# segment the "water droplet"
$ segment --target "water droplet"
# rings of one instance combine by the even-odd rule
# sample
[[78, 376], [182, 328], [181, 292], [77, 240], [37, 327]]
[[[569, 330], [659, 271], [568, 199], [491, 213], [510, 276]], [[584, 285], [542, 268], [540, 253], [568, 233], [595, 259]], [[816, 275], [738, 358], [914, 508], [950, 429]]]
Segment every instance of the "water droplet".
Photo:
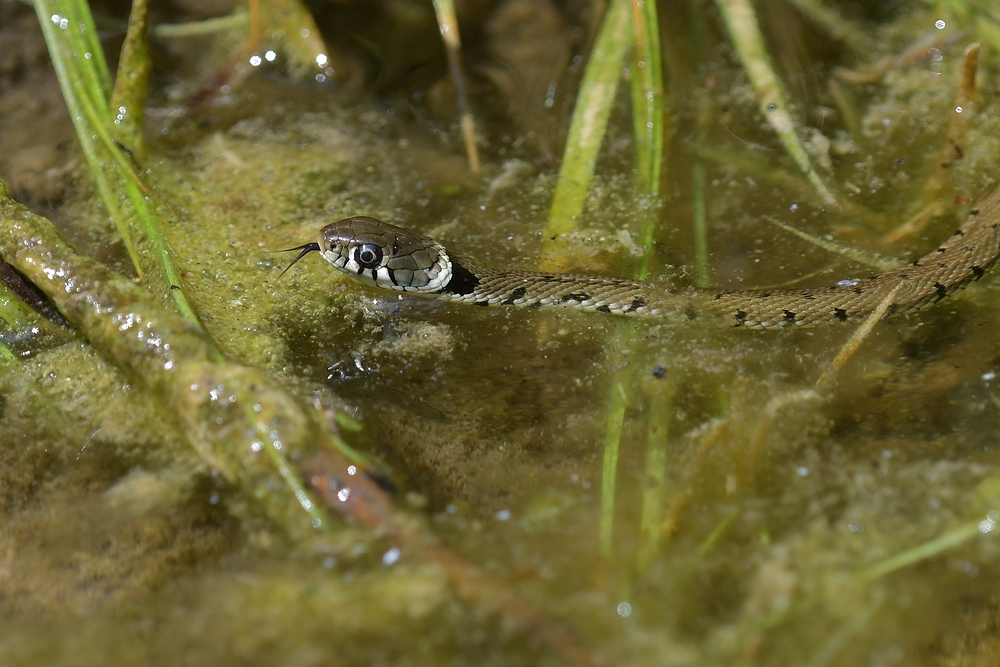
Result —
[[382, 561], [385, 566], [390, 566], [394, 564], [399, 561], [401, 554], [400, 550], [395, 547], [391, 547], [382, 557]]

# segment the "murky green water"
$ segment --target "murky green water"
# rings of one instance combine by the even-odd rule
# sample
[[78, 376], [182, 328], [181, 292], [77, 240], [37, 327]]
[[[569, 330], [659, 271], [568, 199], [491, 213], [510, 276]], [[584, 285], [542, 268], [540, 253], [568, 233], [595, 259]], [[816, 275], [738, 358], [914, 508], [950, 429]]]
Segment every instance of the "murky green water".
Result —
[[[483, 264], [534, 268], [557, 171], [543, 159], [525, 169], [505, 160], [544, 157], [543, 122], [483, 128], [485, 177], [472, 178], [448, 120], [415, 118], [398, 99], [348, 103], [327, 91], [262, 77], [250, 80], [206, 125], [172, 119], [165, 96], [153, 97], [149, 133], [163, 137], [149, 165], [152, 181], [176, 205], [168, 233], [195, 306], [227, 357], [267, 372], [322, 411], [344, 410], [365, 427], [346, 439], [379, 462], [399, 504], [424, 517], [440, 538], [611, 665], [992, 665], [1000, 584], [994, 527], [1000, 513], [998, 287], [990, 277], [933, 308], [880, 323], [828, 385], [816, 385], [854, 328], [761, 333], [560, 311], [473, 308], [397, 297], [346, 283], [315, 255], [278, 277], [292, 255], [274, 252], [312, 240], [321, 224], [353, 214], [373, 215], [423, 232]], [[288, 544], [246, 499], [205, 470], [165, 412], [81, 341], [20, 349], [26, 356], [3, 371], [0, 464], [0, 663], [22, 665], [175, 664], [575, 664], [528, 629], [498, 622], [494, 607], [455, 592], [438, 565], [386, 558], [377, 539], [312, 552]], [[963, 206], [994, 181], [1000, 145], [995, 95], [996, 57], [984, 50], [982, 95], [948, 175], [947, 208], [920, 232], [888, 247], [877, 240], [907, 217], [940, 153], [952, 109], [965, 39], [889, 74], [883, 83], [846, 87], [856, 118], [853, 129], [826, 91], [827, 63], [792, 79], [822, 172], [846, 204], [841, 212], [818, 207], [757, 111], [752, 92], [718, 33], [707, 63], [674, 84], [678, 97], [706, 102], [677, 102], [654, 261], [662, 285], [691, 281], [691, 170], [703, 159], [713, 282], [726, 287], [829, 283], [873, 272], [766, 223], [767, 214], [828, 240], [904, 259], [918, 256], [950, 233]], [[627, 100], [623, 94], [578, 237], [581, 270], [619, 275], [630, 268], [644, 201], [631, 193]], [[84, 178], [47, 210], [81, 247], [128, 270]], [[931, 13], [899, 11], [870, 26], [890, 54], [933, 29]], [[620, 458], [608, 468], [604, 435], [616, 395], [625, 403]], [[822, 39], [814, 49], [780, 51], [779, 67], [804, 68], [802, 53], [843, 65]], [[711, 118], [699, 135], [694, 118], [702, 112]]]

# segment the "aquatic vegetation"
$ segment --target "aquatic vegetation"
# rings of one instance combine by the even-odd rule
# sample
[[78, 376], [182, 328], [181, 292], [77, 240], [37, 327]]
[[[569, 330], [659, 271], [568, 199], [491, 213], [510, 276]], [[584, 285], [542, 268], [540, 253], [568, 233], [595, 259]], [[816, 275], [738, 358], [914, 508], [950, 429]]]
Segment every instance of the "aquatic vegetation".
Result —
[[[446, 52], [433, 3], [303, 4], [263, 1], [206, 14], [165, 9], [145, 58], [141, 3], [134, 7], [116, 77], [105, 67], [83, 4], [36, 3], [81, 142], [64, 150], [65, 198], [51, 201], [24, 185], [17, 194], [38, 216], [2, 194], [0, 254], [40, 286], [73, 324], [72, 329], [43, 318], [13, 289], [0, 294], [0, 392], [3, 398], [0, 491], [6, 529], [0, 537], [0, 658], [5, 663], [228, 662], [679, 664], [949, 664], [988, 640], [953, 619], [990, 619], [997, 514], [995, 292], [987, 282], [907, 319], [874, 316], [859, 329], [750, 335], [689, 325], [614, 323], [582, 314], [461, 308], [391, 298], [343, 283], [311, 255], [279, 279], [289, 257], [276, 251], [309, 242], [330, 219], [368, 214], [428, 233], [473, 260], [537, 270], [546, 260], [583, 271], [647, 277], [656, 285], [794, 285], [864, 278], [886, 257], [920, 257], [993, 179], [1000, 153], [990, 3], [948, 2], [897, 10], [801, 0], [785, 3], [612, 1], [593, 14], [538, 0], [454, 7], [463, 46]], [[463, 59], [466, 103], [455, 101], [449, 56]], [[157, 67], [142, 132], [136, 120], [150, 61]], [[470, 169], [468, 122], [474, 114], [482, 177]], [[0, 57], [0, 101], [22, 74]], [[95, 17], [100, 26], [125, 25], [119, 15]], [[770, 123], [772, 102], [790, 124]]]

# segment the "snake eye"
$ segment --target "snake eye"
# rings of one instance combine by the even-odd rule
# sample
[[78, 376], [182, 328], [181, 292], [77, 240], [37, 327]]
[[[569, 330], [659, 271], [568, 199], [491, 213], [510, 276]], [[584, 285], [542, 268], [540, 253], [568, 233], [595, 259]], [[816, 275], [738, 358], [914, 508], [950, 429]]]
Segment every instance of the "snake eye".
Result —
[[362, 269], [372, 269], [377, 267], [383, 258], [383, 253], [381, 248], [375, 244], [365, 244], [355, 248], [354, 259]]

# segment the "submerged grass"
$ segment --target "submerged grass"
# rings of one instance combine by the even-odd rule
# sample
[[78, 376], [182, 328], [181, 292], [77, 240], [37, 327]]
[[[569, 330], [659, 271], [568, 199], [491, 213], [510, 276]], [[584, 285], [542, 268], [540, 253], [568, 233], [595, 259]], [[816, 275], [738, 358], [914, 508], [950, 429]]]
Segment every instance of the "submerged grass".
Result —
[[245, 28], [249, 22], [249, 14], [245, 11], [238, 11], [225, 16], [211, 18], [199, 21], [176, 24], [158, 23], [152, 30], [153, 35], [160, 39], [166, 39], [199, 36], [217, 34]]
[[835, 9], [820, 0], [791, 0], [789, 1], [814, 23], [820, 26], [832, 36], [842, 41], [856, 52], [862, 55], [869, 53], [875, 48], [871, 39], [852, 23], [846, 19]]
[[639, 191], [647, 197], [638, 244], [643, 252], [633, 273], [636, 279], [643, 280], [648, 276], [653, 247], [653, 238], [659, 210], [656, 200], [659, 194], [664, 153], [667, 118], [665, 104], [661, 52], [656, 2], [641, 0], [631, 0], [634, 42], [630, 82], [636, 155], [636, 172]]
[[782, 84], [772, 66], [757, 19], [756, 13], [749, 0], [715, 0], [731, 40], [755, 91], [761, 112], [779, 137], [788, 152], [825, 204], [836, 205], [838, 201], [812, 166], [807, 153], [798, 136], [796, 124], [790, 112]]
[[569, 268], [570, 260], [562, 236], [576, 229], [585, 204], [621, 76], [623, 63], [632, 41], [630, 18], [630, 0], [610, 0], [579, 89], [546, 228], [543, 237], [546, 250], [542, 266], [547, 271], [564, 271]]
[[992, 532], [996, 525], [995, 521], [989, 518], [984, 520], [976, 520], [961, 524], [955, 527], [936, 538], [883, 560], [860, 571], [859, 575], [862, 579], [871, 580], [879, 578], [909, 566], [936, 556], [947, 550], [954, 548], [976, 536]]
[[[630, 67], [630, 80], [635, 148], [637, 189], [645, 199], [639, 242], [642, 254], [633, 274], [639, 280], [647, 277], [653, 252], [653, 240], [658, 212], [657, 199], [659, 192], [663, 159], [666, 116], [658, 19], [655, 3], [638, 0], [611, 0], [604, 17], [578, 95], [544, 239], [547, 248], [544, 266], [547, 270], [565, 270], [569, 264], [561, 236], [577, 228], [585, 204], [622, 72], [622, 65], [630, 47], [634, 47]], [[606, 558], [612, 554], [617, 470], [626, 411], [629, 405], [634, 372], [627, 366], [616, 374], [611, 386], [605, 426], [602, 472], [601, 508], [598, 532], [599, 550]], [[655, 464], [664, 458], [668, 406], [655, 401], [658, 422], [665, 428], [650, 430], [651, 457]], [[617, 334], [623, 347], [630, 347], [633, 335], [630, 330]], [[659, 493], [663, 487], [654, 483], [650, 493]]]
[[[747, 561], [759, 561], [768, 557], [767, 549], [762, 546], [765, 540], [746, 546], [746, 542], [755, 542], [755, 535], [770, 535], [775, 547], [789, 548], [796, 567], [801, 563], [803, 571], [816, 563], [810, 559], [816, 554], [808, 549], [795, 552], [795, 546], [803, 535], [798, 527], [788, 527], [785, 532], [774, 520], [772, 514], [774, 498], [771, 488], [757, 496], [745, 491], [747, 479], [741, 479], [739, 490], [748, 501], [755, 504], [751, 513], [743, 514], [735, 510], [715, 514], [714, 525], [700, 526], [708, 535], [703, 538], [695, 534], [695, 541], [687, 540], [683, 544], [697, 544], [697, 557], [711, 554], [711, 558], [701, 559], [693, 558], [687, 553], [671, 554], [669, 562], [662, 558], [659, 564], [667, 567], [652, 568], [647, 575], [651, 586], [657, 585], [658, 570], [671, 569], [670, 573], [663, 577], [677, 580], [683, 578], [675, 575], [670, 566], [679, 562], [682, 568], [691, 560], [698, 561], [696, 570], [691, 579], [701, 578], [705, 582], [715, 577], [719, 583], [713, 584], [702, 583], [696, 590], [693, 585], [686, 593], [676, 594], [672, 592], [656, 602], [663, 608], [669, 605], [672, 613], [677, 615], [686, 614], [686, 609], [673, 611], [691, 601], [684, 597], [697, 595], [719, 601], [719, 607], [728, 618], [722, 624], [708, 613], [703, 616], [686, 616], [709, 630], [710, 643], [726, 633], [732, 625], [731, 621], [752, 623], [754, 631], [777, 626], [780, 622], [796, 615], [801, 617], [806, 605], [794, 602], [787, 613], [769, 612], [764, 619], [751, 619], [751, 612], [741, 610], [741, 606], [746, 597], [743, 592], [749, 585], [745, 573], [735, 572]], [[645, 471], [641, 479], [642, 505], [636, 561], [639, 571], [660, 555], [659, 537], [665, 522], [663, 518], [667, 508], [663, 499], [668, 493], [668, 476], [665, 471], [670, 453], [668, 436], [674, 440], [678, 440], [680, 431], [690, 428], [691, 422], [685, 423], [680, 416], [675, 417], [680, 428], [674, 427], [676, 433], [672, 432], [670, 419], [674, 416], [669, 382], [674, 378], [654, 380], [648, 377], [640, 378], [642, 364], [634, 362], [616, 376], [611, 400], [621, 396], [623, 402], [613, 405], [609, 410], [607, 435], [617, 430], [617, 438], [606, 438], [614, 444], [605, 451], [605, 479], [609, 479], [609, 492], [602, 497], [602, 510], [601, 547], [608, 554], [616, 548], [612, 538], [615, 532], [622, 534], [625, 530], [614, 531], [615, 484], [620, 494], [627, 493], [630, 486], [627, 482], [615, 477], [619, 459], [626, 462], [629, 458], [627, 451], [619, 457], [622, 428], [628, 426], [626, 418], [635, 413], [645, 413], [648, 417], [645, 436], [647, 444], [644, 460]], [[777, 412], [780, 406], [772, 401], [767, 407], [771, 413], [762, 427], [759, 423], [756, 432], [750, 441], [754, 446], [748, 449], [755, 451], [762, 462], [767, 460], [772, 452], [779, 453], [779, 447], [770, 442], [785, 443], [785, 438], [775, 430], [792, 410], [786, 406], [781, 413]], [[771, 637], [761, 632], [753, 636], [741, 635], [747, 639], [733, 649], [727, 657], [736, 662], [750, 664], [765, 664], [770, 656], [767, 652], [767, 644], [782, 642], [793, 635], [780, 629]], [[816, 645], [820, 647], [811, 664], [826, 664], [839, 652], [843, 636], [851, 637], [861, 625], [852, 619], [844, 627], [844, 634], [829, 635], [830, 641], [825, 644], [821, 642], [804, 647], [807, 658]], [[664, 617], [671, 614], [648, 613], [647, 615], [638, 614], [627, 622], [648, 635], [670, 636], [675, 630]], [[924, 546], [921, 551], [907, 549], [889, 564], [881, 564], [885, 572], [897, 570], [904, 565], [940, 552], [933, 550], [942, 544], [946, 546], [961, 543], [952, 535], [946, 540], [940, 542], [932, 548]], [[629, 396], [620, 392], [624, 389], [633, 390], [644, 378], [646, 382], [642, 388], [653, 385], [653, 391], [646, 391], [648, 401], [645, 410], [629, 410]], [[711, 452], [704, 453], [703, 467], [714, 472], [727, 464], [719, 463], [723, 457], [730, 460], [739, 458], [739, 446], [729, 450], [716, 450], [718, 457]], [[273, 458], [275, 443], [271, 438], [269, 431], [265, 433], [259, 431], [257, 435], [267, 449], [268, 456]], [[715, 502], [722, 492], [716, 489], [706, 490], [702, 498], [709, 503]], [[806, 453], [813, 454], [818, 450], [823, 458], [826, 444], [818, 444], [815, 448], [809, 444]], [[793, 570], [794, 574], [799, 575], [799, 580], [807, 585], [812, 583], [811, 575]], [[825, 550], [838, 558], [842, 555], [840, 541], [832, 549]], [[747, 530], [743, 523], [758, 521], [759, 528], [754, 532]], [[243, 420], [253, 424], [253, 417], [243, 404]], [[711, 571], [708, 559], [723, 563], [719, 570]], [[772, 462], [768, 461], [760, 467], [762, 472], [772, 472]], [[681, 527], [685, 538], [691, 537], [690, 524]], [[656, 658], [672, 659], [673, 655], [661, 650]], [[277, 466], [287, 482], [291, 470]], [[817, 605], [814, 609], [820, 617], [815, 625], [821, 626], [824, 619]], [[352, 426], [338, 415], [338, 421], [345, 430]], [[304, 507], [303, 496], [296, 490], [294, 494], [298, 499], [300, 508]], [[699, 513], [699, 503], [692, 503], [692, 514]], [[682, 389], [696, 393], [702, 389], [689, 386]], [[702, 163], [701, 187], [704, 188], [704, 163]], [[969, 526], [965, 526], [966, 531], [957, 537], [970, 535]], [[750, 429], [746, 432], [751, 432], [756, 423], [748, 419]], [[743, 551], [736, 551], [733, 544], [738, 542]], [[825, 485], [835, 486], [835, 482], [824, 480]], [[731, 423], [729, 429], [734, 432], [738, 429]], [[801, 648], [792, 644], [791, 652]], [[844, 577], [855, 577], [849, 572], [845, 572]], [[718, 482], [720, 476], [714, 476], [711, 481]], [[294, 486], [285, 485], [285, 493]], [[632, 586], [633, 590], [641, 590], [642, 586]], [[779, 660], [767, 664], [785, 664]], [[705, 201], [705, 193], [703, 189], [701, 201]], [[702, 223], [704, 223], [704, 207], [702, 207]], [[688, 662], [695, 663], [698, 659], [692, 658]], [[640, 428], [633, 431], [642, 435]], [[735, 594], [731, 592], [733, 588], [739, 589]], [[691, 645], [701, 640], [696, 638]], [[707, 247], [705, 258], [707, 268]], [[632, 66], [633, 73], [638, 68]], [[645, 256], [649, 257], [649, 247]], [[678, 403], [684, 398], [682, 393]], [[795, 496], [798, 501], [803, 496]], [[635, 660], [636, 665], [643, 661]], [[630, 355], [634, 359], [639, 355]], [[743, 425], [736, 422], [736, 427]], [[808, 533], [803, 539], [808, 540]], [[799, 182], [805, 181], [798, 177]], [[631, 379], [625, 380], [631, 374]], [[677, 661], [684, 661], [683, 657]]]

